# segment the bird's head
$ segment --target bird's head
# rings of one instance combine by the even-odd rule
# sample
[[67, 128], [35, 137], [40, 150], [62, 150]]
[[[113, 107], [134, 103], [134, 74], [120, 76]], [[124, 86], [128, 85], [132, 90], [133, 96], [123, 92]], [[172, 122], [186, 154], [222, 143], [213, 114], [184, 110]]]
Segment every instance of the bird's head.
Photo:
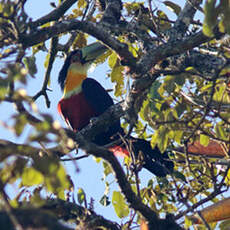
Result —
[[64, 93], [67, 93], [75, 88], [79, 87], [84, 79], [87, 77], [87, 72], [90, 67], [95, 60], [104, 53], [107, 49], [105, 46], [98, 42], [96, 42], [91, 44], [80, 49], [75, 50], [70, 53], [66, 59], [62, 68], [59, 74], [58, 81], [60, 85], [62, 90], [64, 90]]

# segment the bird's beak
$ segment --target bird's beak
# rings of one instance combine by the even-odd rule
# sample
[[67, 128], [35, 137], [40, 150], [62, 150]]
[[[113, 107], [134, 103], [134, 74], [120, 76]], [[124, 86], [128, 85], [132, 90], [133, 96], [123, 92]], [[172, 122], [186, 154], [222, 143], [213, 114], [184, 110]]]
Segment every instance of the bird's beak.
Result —
[[100, 43], [101, 42], [97, 42], [93, 43], [89, 45], [82, 48], [82, 59], [86, 62], [92, 62], [94, 61], [100, 56], [104, 53], [105, 53], [106, 50], [108, 50], [108, 48]]

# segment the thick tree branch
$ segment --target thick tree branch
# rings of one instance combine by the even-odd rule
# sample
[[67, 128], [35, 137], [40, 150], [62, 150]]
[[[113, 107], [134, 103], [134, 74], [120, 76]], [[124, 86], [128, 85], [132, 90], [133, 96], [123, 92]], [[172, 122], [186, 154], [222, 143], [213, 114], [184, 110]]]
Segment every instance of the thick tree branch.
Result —
[[[13, 209], [12, 212], [19, 222], [23, 227], [24, 230], [36, 230], [40, 229], [45, 230], [73, 230], [73, 228], [68, 227], [61, 224], [58, 219], [46, 211], [39, 210], [38, 208], [26, 208], [28, 209], [22, 208], [24, 209]], [[13, 230], [17, 229], [15, 227], [12, 223], [7, 213], [3, 211], [0, 211], [0, 221], [1, 229]]]
[[[73, 203], [58, 199], [46, 200], [44, 205], [42, 205], [39, 209], [31, 207], [31, 204], [28, 203], [28, 209], [27, 207], [27, 203], [22, 204], [23, 208], [12, 209], [12, 212], [18, 220], [22, 223], [23, 229], [40, 229], [49, 230], [53, 229], [58, 230], [71, 230], [74, 229], [69, 227], [65, 227], [58, 221], [61, 219], [67, 221], [73, 222], [77, 225], [76, 230], [80, 229], [91, 230], [99, 229], [116, 230], [121, 230], [121, 227], [116, 223], [106, 219], [102, 216], [98, 215], [92, 210], [87, 209], [79, 205]], [[0, 215], [0, 224], [2, 229], [12, 230], [16, 228], [12, 223], [7, 213], [1, 210]]]
[[137, 64], [136, 69], [137, 67], [137, 73], [139, 73], [140, 74], [135, 77], [141, 77], [146, 73], [160, 61], [163, 60], [168, 57], [180, 54], [182, 54], [187, 51], [199, 46], [204, 43], [212, 39], [214, 39], [205, 36], [202, 31], [201, 31], [197, 33], [179, 41], [171, 41], [165, 44], [161, 45], [157, 47], [154, 46], [151, 50], [149, 50], [147, 54], [143, 56]]
[[74, 19], [69, 20], [63, 20], [62, 22], [58, 22], [54, 25], [46, 28], [39, 29], [28, 34], [21, 34], [19, 42], [23, 44], [24, 48], [26, 48], [47, 40], [54, 36], [58, 35], [62, 33], [69, 32], [73, 30], [79, 30], [89, 34], [101, 41], [109, 47], [118, 53], [122, 58], [126, 60], [127, 65], [131, 66], [135, 68], [136, 59], [133, 56], [129, 51], [128, 46], [124, 43], [119, 42], [118, 40], [111, 36], [111, 35], [105, 28], [102, 24], [97, 24], [92, 22], [86, 21], [81, 21]]
[[188, 0], [190, 1], [186, 1], [186, 3], [183, 9], [180, 13], [172, 29], [170, 29], [168, 33], [170, 38], [170, 40], [177, 40], [181, 39], [186, 32], [192, 21], [194, 17], [198, 7], [202, 2], [202, 0]]
[[181, 54], [174, 56], [173, 56], [167, 59], [169, 61], [169, 65], [168, 68], [175, 70], [176, 66], [177, 70], [182, 71], [186, 69], [188, 67], [193, 67], [200, 73], [200, 77], [204, 78], [205, 79], [210, 79], [210, 80], [214, 77], [216, 69], [220, 68], [225, 65], [226, 61], [224, 58], [219, 55], [215, 55], [207, 53], [204, 53], [201, 51], [192, 50], [188, 53]]
[[155, 212], [147, 206], [143, 204], [141, 200], [133, 191], [130, 184], [126, 178], [125, 174], [118, 160], [117, 159], [111, 152], [104, 148], [96, 145], [85, 140], [85, 138], [80, 134], [82, 133], [77, 133], [75, 139], [77, 143], [78, 143], [80, 148], [96, 157], [99, 157], [107, 161], [111, 166], [115, 175], [118, 184], [127, 201], [130, 205], [134, 209], [142, 214], [144, 218], [148, 221], [150, 228], [150, 229], [154, 226], [155, 229], [167, 229], [166, 225], [167, 226], [171, 226], [174, 229], [180, 229], [180, 227], [172, 220], [159, 219]]
[[34, 29], [34, 28], [42, 25], [49, 22], [54, 21], [58, 21], [58, 19], [62, 17], [65, 13], [74, 3], [78, 1], [79, 0], [65, 0], [61, 5], [54, 10], [48, 14], [38, 19], [30, 24], [30, 27]]
[[74, 203], [69, 202], [58, 199], [53, 199], [55, 200], [47, 200], [47, 202], [41, 207], [43, 211], [44, 210], [52, 212], [56, 216], [61, 219], [63, 219], [67, 221], [70, 221], [74, 219], [78, 227], [75, 229], [84, 229], [88, 230], [99, 229], [104, 228], [110, 230], [120, 230], [121, 228], [118, 224], [109, 220], [108, 220], [101, 216], [96, 214], [93, 210], [90, 210], [83, 207]]
[[[121, 115], [122, 116], [124, 112], [120, 104], [117, 104], [112, 107], [99, 118], [97, 119], [103, 122], [101, 122], [100, 126], [95, 125], [91, 124], [89, 125], [80, 132], [75, 135], [73, 132], [69, 131], [71, 135], [83, 150], [97, 157], [100, 157], [108, 161], [113, 169], [116, 178], [121, 189], [130, 205], [136, 210], [138, 211], [149, 221], [150, 225], [160, 225], [161, 220], [157, 216], [155, 212], [151, 210], [148, 206], [144, 205], [140, 199], [136, 195], [132, 190], [131, 186], [127, 180], [124, 172], [120, 164], [114, 155], [109, 151], [102, 147], [97, 146], [85, 140], [85, 136], [88, 139], [91, 135], [87, 134], [87, 131], [93, 133], [100, 132], [101, 128], [106, 126], [107, 124], [105, 121], [108, 121], [108, 124], [112, 122], [111, 121], [119, 119]], [[2, 148], [0, 149], [5, 149], [6, 146], [8, 146], [8, 151], [2, 156], [6, 157], [10, 154], [16, 150], [23, 155], [27, 154], [32, 158], [34, 154], [38, 155], [40, 149], [28, 146], [14, 144], [7, 141], [2, 141]], [[82, 133], [84, 137], [83, 139]], [[168, 223], [167, 221], [164, 223]]]
[[105, 22], [113, 25], [118, 23], [120, 19], [121, 16], [122, 4], [121, 0], [106, 0], [106, 8], [103, 14], [103, 16], [101, 22]]
[[38, 43], [43, 42], [48, 39], [56, 35], [73, 30], [79, 30], [89, 34], [93, 36], [107, 45], [119, 54], [119, 55], [131, 69], [137, 76], [135, 77], [140, 77], [144, 74], [148, 72], [155, 64], [164, 59], [168, 57], [182, 53], [192, 49], [214, 38], [205, 37], [202, 31], [188, 37], [179, 41], [172, 41], [157, 47], [155, 45], [139, 60], [137, 66], [135, 59], [129, 51], [127, 45], [118, 41], [108, 33], [102, 25], [90, 22], [84, 21], [83, 22], [75, 19], [59, 22], [54, 25], [47, 28], [38, 29], [37, 31], [33, 31], [29, 34], [23, 34], [20, 38], [20, 42], [26, 47], [32, 46]]
[[[39, 156], [40, 151], [44, 151], [40, 148], [35, 147], [25, 144], [19, 144], [6, 140], [0, 139], [0, 148], [1, 152], [0, 157], [0, 161], [4, 161], [7, 157], [14, 155], [25, 156], [33, 158]], [[58, 147], [46, 149], [48, 151], [54, 155], [52, 156], [64, 156], [65, 152], [61, 146], [56, 146]]]

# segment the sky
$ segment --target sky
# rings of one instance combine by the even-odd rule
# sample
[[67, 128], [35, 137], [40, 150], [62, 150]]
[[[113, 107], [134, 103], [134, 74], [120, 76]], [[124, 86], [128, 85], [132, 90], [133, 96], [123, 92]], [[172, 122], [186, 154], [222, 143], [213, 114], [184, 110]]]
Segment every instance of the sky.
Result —
[[[99, 202], [104, 192], [104, 182], [102, 181], [103, 171], [101, 164], [97, 164], [92, 157], [88, 157], [77, 162], [80, 172], [76, 172], [75, 164], [71, 163], [64, 163], [74, 183], [76, 193], [79, 188], [83, 188], [87, 195], [87, 200], [89, 203], [91, 196], [95, 200], [94, 205], [95, 211], [99, 214], [103, 215], [107, 218], [114, 220], [118, 220], [111, 204], [109, 207], [103, 207]], [[57, 57], [51, 74], [51, 87], [52, 91], [48, 93], [51, 103], [51, 107], [47, 108], [43, 97], [41, 97], [36, 101], [39, 111], [53, 115], [54, 119], [59, 121], [63, 127], [67, 126], [57, 112], [57, 106], [58, 102], [62, 96], [62, 93], [58, 84], [57, 83], [58, 74], [63, 63], [63, 59], [58, 58]], [[44, 52], [39, 52], [36, 56], [36, 60], [38, 71], [34, 78], [28, 77], [28, 82], [27, 93], [31, 96], [35, 95], [41, 88], [45, 73], [44, 63], [46, 55]], [[36, 19], [48, 13], [53, 9], [49, 3], [53, 1], [41, 0], [40, 1], [34, 0], [27, 0], [25, 7], [26, 12], [34, 19]], [[104, 65], [97, 66], [94, 72], [88, 75], [96, 79], [107, 89], [113, 87], [109, 79], [105, 77], [109, 69], [108, 64], [102, 64]], [[25, 143], [28, 135], [32, 130], [32, 128], [28, 126], [25, 130], [22, 136], [18, 138], [11, 132], [5, 129], [0, 122], [0, 139], [6, 139], [18, 143]], [[0, 121], [6, 122], [8, 124], [12, 124], [12, 120], [8, 119], [14, 110], [13, 105], [9, 103], [2, 103], [0, 106], [0, 116]], [[144, 178], [143, 186], [145, 186], [147, 182], [152, 176], [143, 169], [139, 177]], [[111, 175], [108, 180], [113, 184], [112, 188], [118, 190], [116, 183]], [[176, 3], [185, 3], [181, 0]], [[158, 4], [157, 0], [155, 4]]]

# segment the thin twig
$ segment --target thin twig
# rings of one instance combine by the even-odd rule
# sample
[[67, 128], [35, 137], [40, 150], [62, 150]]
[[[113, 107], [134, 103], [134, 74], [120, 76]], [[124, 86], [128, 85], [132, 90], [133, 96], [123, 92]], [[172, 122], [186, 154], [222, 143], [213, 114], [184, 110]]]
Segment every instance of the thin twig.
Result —
[[206, 227], [208, 230], [211, 230], [211, 228], [208, 223], [202, 215], [201, 211], [197, 211], [197, 213]]
[[83, 159], [89, 157], [89, 156], [90, 155], [87, 154], [77, 157], [70, 158], [66, 159], [62, 159], [60, 160], [65, 162], [66, 161], [71, 161]]
[[56, 36], [52, 38], [51, 41], [50, 55], [47, 69], [46, 71], [44, 80], [42, 88], [33, 98], [33, 100], [37, 100], [39, 97], [43, 95], [45, 98], [46, 104], [49, 109], [50, 105], [50, 101], [47, 92], [47, 87], [50, 80], [50, 75], [57, 52], [58, 38]]

